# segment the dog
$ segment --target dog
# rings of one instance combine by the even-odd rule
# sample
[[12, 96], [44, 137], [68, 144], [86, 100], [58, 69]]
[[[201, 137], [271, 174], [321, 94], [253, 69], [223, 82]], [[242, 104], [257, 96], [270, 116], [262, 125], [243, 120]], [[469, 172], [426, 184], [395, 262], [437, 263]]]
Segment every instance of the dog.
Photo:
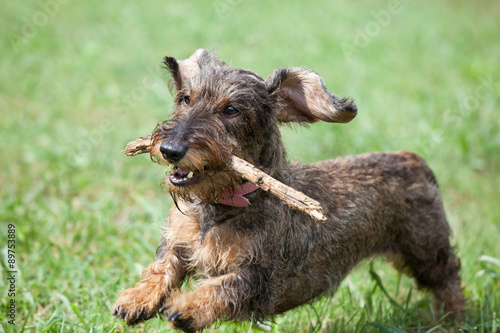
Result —
[[[368, 153], [305, 165], [287, 160], [278, 125], [289, 123], [307, 124], [317, 122], [347, 123], [357, 115], [357, 109], [352, 99], [340, 98], [328, 91], [322, 78], [312, 70], [305, 68], [278, 68], [265, 80], [252, 71], [231, 67], [204, 48], [183, 60], [166, 57], [163, 64], [171, 75], [171, 89], [175, 91], [175, 106], [171, 118], [157, 125], [153, 134], [151, 155], [161, 163], [171, 164], [172, 173], [166, 179], [175, 202], [171, 209], [154, 262], [144, 270], [140, 281], [133, 288], [122, 291], [112, 310], [113, 315], [133, 325], [159, 315], [166, 317], [172, 327], [187, 332], [200, 331], [214, 323], [229, 320], [263, 320], [310, 302], [327, 292], [334, 292], [346, 276], [362, 259], [379, 254], [388, 257], [397, 268], [415, 279], [419, 287], [432, 291], [438, 307], [455, 316], [461, 312], [465, 301], [460, 285], [460, 263], [450, 243], [450, 232], [436, 178], [431, 170], [421, 158], [411, 152]], [[272, 195], [243, 180], [228, 164], [232, 154], [248, 161], [281, 182], [320, 202], [327, 215], [326, 223], [319, 223], [302, 212], [294, 210]], [[192, 288], [181, 288], [183, 281], [197, 277]]]

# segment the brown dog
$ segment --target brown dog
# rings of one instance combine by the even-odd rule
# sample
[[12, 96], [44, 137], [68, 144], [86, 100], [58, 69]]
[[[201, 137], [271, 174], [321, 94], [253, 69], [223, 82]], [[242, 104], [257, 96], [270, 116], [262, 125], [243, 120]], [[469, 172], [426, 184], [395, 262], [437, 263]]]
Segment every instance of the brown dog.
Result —
[[[433, 291], [437, 305], [454, 314], [461, 310], [465, 300], [460, 288], [459, 263], [449, 243], [450, 233], [436, 179], [422, 159], [410, 152], [372, 153], [306, 165], [288, 162], [278, 127], [280, 123], [321, 121], [347, 123], [355, 117], [357, 110], [351, 99], [341, 99], [327, 91], [322, 78], [310, 70], [302, 68], [279, 68], [265, 80], [249, 70], [230, 67], [205, 50], [198, 50], [190, 58], [180, 61], [167, 56], [164, 63], [172, 75], [176, 91], [174, 112], [171, 118], [158, 126], [153, 136], [153, 155], [161, 156], [174, 168], [168, 179], [169, 190], [177, 203], [170, 211], [168, 224], [157, 252], [156, 261], [144, 270], [142, 279], [134, 288], [123, 291], [114, 306], [113, 314], [133, 325], [160, 314], [164, 314], [174, 327], [188, 332], [201, 330], [215, 322], [226, 320], [261, 320], [297, 307], [329, 291], [334, 291], [352, 268], [364, 258], [377, 254], [388, 255], [396, 266], [415, 278], [419, 286]], [[271, 195], [242, 180], [227, 165], [233, 154], [269, 172], [274, 178], [320, 201], [329, 219], [324, 225], [304, 214], [293, 210]], [[180, 291], [183, 281], [197, 272], [199, 277], [191, 291]]]

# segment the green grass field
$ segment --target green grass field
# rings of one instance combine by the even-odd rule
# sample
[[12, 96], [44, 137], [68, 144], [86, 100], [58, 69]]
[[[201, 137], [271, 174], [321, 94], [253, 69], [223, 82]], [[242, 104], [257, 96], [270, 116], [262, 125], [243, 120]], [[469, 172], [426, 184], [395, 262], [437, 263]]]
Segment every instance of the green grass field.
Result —
[[[462, 261], [463, 288], [468, 300], [467, 318], [459, 327], [432, 311], [432, 296], [415, 288], [412, 280], [398, 274], [382, 260], [366, 261], [346, 279], [333, 299], [328, 297], [274, 319], [271, 332], [500, 332], [500, 30], [498, 1], [385, 1], [381, 0], [331, 3], [320, 1], [299, 2], [252, 0], [114, 2], [110, 1], [29, 0], [3, 2], [0, 17], [0, 223], [1, 274], [0, 287], [0, 331], [10, 332], [163, 332], [168, 325], [158, 318], [129, 329], [109, 314], [118, 292], [134, 284], [140, 271], [152, 261], [162, 226], [172, 203], [166, 190], [160, 188], [165, 169], [150, 162], [147, 156], [124, 158], [122, 151], [127, 142], [150, 132], [171, 110], [172, 98], [167, 89], [167, 78], [158, 65], [165, 55], [186, 58], [198, 47], [217, 48], [219, 56], [237, 66], [251, 69], [265, 77], [281, 66], [308, 66], [322, 75], [331, 91], [355, 98], [360, 112], [350, 124], [315, 124], [308, 128], [283, 128], [283, 134], [290, 158], [310, 162], [369, 151], [408, 150], [421, 154], [434, 170], [439, 181], [453, 233], [453, 242]], [[15, 278], [10, 280], [8, 251], [9, 235], [15, 235]], [[224, 332], [258, 330], [248, 323], [239, 325], [224, 323], [218, 328]], [[15, 300], [15, 320], [8, 316], [11, 300]]]

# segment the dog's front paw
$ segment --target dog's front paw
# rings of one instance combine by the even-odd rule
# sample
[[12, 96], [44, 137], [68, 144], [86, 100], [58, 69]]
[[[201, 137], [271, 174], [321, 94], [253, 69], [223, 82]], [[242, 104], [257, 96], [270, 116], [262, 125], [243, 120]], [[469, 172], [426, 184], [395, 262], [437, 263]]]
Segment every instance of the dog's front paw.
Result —
[[196, 332], [196, 330], [192, 324], [193, 324], [193, 319], [183, 315], [183, 314], [177, 311], [175, 311], [166, 316], [167, 319], [172, 325], [175, 329], [179, 329], [183, 331], [188, 333], [192, 333]]
[[216, 310], [221, 308], [219, 303], [213, 301], [213, 295], [206, 295], [194, 292], [182, 294], [174, 298], [167, 300], [166, 305], [162, 308], [163, 312], [171, 327], [177, 330], [181, 330], [188, 333], [200, 332], [207, 327], [215, 323], [218, 319], [227, 318], [228, 316], [222, 316], [222, 312]]
[[156, 315], [156, 311], [149, 311], [145, 308], [136, 309], [138, 308], [131, 309], [126, 306], [119, 305], [115, 305], [112, 314], [116, 317], [125, 321], [129, 325], [135, 325], [142, 322], [152, 318]]
[[147, 320], [153, 317], [158, 313], [160, 308], [164, 303], [165, 297], [158, 288], [153, 285], [144, 284], [142, 280], [136, 287], [122, 291], [114, 306], [113, 305], [112, 315], [125, 321], [129, 325], [134, 325]]

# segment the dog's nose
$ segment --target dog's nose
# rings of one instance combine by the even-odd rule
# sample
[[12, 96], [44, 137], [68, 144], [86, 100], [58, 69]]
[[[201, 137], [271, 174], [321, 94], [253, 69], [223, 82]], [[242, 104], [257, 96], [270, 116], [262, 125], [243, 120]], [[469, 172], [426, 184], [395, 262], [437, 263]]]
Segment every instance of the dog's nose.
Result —
[[160, 146], [160, 150], [164, 158], [170, 162], [179, 162], [185, 155], [188, 149], [186, 145], [177, 144], [167, 141], [163, 141]]

